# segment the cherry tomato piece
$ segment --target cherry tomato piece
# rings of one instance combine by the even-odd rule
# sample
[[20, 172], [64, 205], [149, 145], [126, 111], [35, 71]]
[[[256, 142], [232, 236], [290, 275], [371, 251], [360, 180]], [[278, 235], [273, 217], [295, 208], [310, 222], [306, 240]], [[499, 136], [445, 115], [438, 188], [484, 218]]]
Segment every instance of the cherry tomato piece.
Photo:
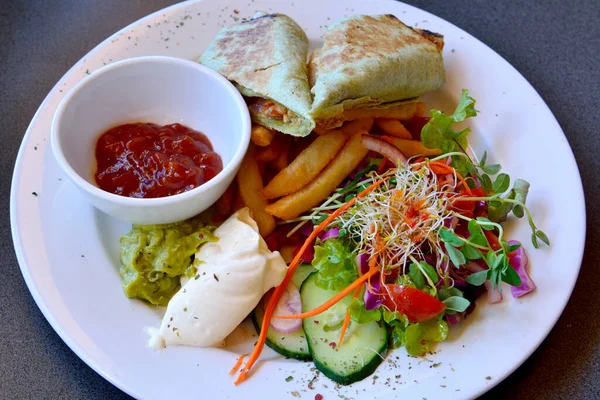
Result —
[[406, 315], [410, 322], [419, 322], [428, 320], [437, 316], [446, 309], [445, 304], [436, 298], [428, 294], [421, 290], [407, 286], [394, 284], [387, 284], [387, 290], [382, 289], [384, 300], [383, 304], [392, 312], [397, 311]]

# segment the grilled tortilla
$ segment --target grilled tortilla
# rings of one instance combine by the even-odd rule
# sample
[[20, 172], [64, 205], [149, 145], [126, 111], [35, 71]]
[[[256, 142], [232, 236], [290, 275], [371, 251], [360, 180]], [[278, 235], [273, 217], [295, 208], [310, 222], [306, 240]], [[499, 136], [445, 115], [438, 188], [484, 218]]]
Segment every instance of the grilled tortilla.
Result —
[[347, 118], [348, 110], [363, 108], [385, 108], [402, 107], [406, 103], [415, 102], [420, 95], [439, 88], [445, 83], [445, 75], [441, 51], [443, 47], [443, 36], [424, 30], [413, 30], [392, 15], [379, 15], [375, 16], [357, 15], [340, 21], [331, 26], [326, 34], [323, 47], [311, 56], [309, 68], [314, 101], [310, 113], [321, 128], [330, 129], [340, 126]]
[[303, 30], [288, 16], [281, 14], [269, 14], [259, 13], [252, 19], [221, 30], [200, 58], [199, 62], [218, 72], [232, 82], [246, 98], [252, 119], [256, 123], [295, 136], [307, 136], [316, 125], [309, 114], [312, 98], [308, 83], [306, 61], [308, 50], [308, 40]]

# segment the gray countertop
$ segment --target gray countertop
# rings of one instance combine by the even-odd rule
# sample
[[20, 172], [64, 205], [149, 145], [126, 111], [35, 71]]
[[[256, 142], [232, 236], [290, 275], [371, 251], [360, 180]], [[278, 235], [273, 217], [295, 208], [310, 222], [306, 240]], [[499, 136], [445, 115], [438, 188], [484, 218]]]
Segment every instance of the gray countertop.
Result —
[[[408, 1], [457, 25], [481, 40], [502, 55], [528, 79], [549, 105], [565, 132], [574, 151], [583, 179], [587, 204], [588, 235], [582, 270], [573, 295], [564, 313], [553, 330], [537, 351], [512, 375], [482, 398], [600, 399], [600, 296], [594, 275], [600, 262], [600, 179], [600, 64], [600, 4], [597, 0], [563, 1], [507, 1], [479, 0], [467, 2], [447, 2], [443, 0]], [[0, 194], [5, 207], [0, 216], [2, 278], [0, 286], [0, 398], [95, 399], [115, 399], [128, 397], [88, 367], [64, 344], [39, 311], [23, 281], [13, 249], [9, 223], [9, 196], [12, 171], [19, 146], [31, 118], [50, 89], [71, 66], [97, 44], [116, 31], [143, 16], [174, 3], [169, 0], [3, 0], [0, 5], [0, 110], [4, 157], [0, 157]]]

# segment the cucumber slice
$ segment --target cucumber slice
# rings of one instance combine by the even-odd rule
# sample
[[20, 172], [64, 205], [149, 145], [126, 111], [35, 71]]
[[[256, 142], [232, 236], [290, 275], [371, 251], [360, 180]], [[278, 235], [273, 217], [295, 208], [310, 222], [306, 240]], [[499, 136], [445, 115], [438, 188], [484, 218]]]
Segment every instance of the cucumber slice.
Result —
[[[308, 349], [308, 345], [304, 331], [301, 329], [292, 333], [280, 333], [269, 327], [266, 344], [275, 351], [287, 357], [303, 361], [307, 361], [312, 359]], [[309, 264], [302, 264], [298, 269], [291, 280], [299, 289], [302, 285], [302, 283], [315, 269]], [[257, 332], [260, 332], [264, 314], [264, 305], [262, 300], [252, 313], [251, 318]]]
[[303, 264], [298, 267], [298, 268], [292, 278], [292, 281], [296, 287], [300, 290], [303, 283], [308, 277], [311, 274], [315, 271], [314, 267], [310, 264]]
[[[335, 306], [317, 316], [304, 319], [303, 327], [307, 337], [310, 353], [317, 368], [325, 375], [337, 383], [347, 385], [366, 378], [374, 372], [387, 353], [388, 343], [388, 335], [387, 330], [383, 323], [373, 322], [362, 324], [351, 322], [341, 347], [337, 347], [340, 334], [340, 326], [330, 323], [344, 319], [346, 309], [350, 304], [352, 295], [350, 294]], [[322, 289], [316, 286], [315, 282], [316, 274], [312, 274], [304, 282], [301, 288], [301, 295], [304, 313], [319, 306], [334, 296], [337, 292]]]

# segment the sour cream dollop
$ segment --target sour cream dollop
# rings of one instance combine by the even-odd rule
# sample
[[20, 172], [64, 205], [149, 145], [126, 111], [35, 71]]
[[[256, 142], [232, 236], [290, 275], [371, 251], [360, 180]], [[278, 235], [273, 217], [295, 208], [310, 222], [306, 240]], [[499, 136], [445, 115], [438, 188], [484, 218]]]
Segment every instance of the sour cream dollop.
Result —
[[169, 302], [160, 328], [148, 329], [151, 336], [149, 346], [157, 348], [172, 345], [184, 345], [202, 347], [220, 346], [225, 339], [244, 319], [256, 306], [265, 293], [270, 289], [281, 284], [286, 273], [287, 267], [279, 252], [271, 252], [258, 232], [257, 223], [252, 219], [248, 208], [242, 208], [227, 220], [213, 233], [220, 239], [216, 242], [206, 243], [194, 256], [201, 261], [196, 276], [182, 283], [182, 287]]

